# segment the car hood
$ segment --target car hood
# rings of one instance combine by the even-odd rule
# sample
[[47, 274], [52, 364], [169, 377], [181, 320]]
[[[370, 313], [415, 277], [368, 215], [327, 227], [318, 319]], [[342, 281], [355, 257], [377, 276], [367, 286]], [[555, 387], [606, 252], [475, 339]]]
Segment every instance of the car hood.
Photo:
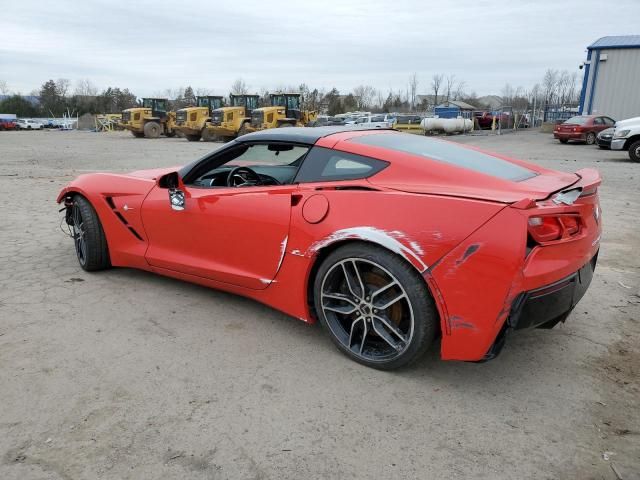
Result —
[[635, 117], [633, 118], [627, 119], [615, 122], [615, 128], [627, 126], [629, 125], [640, 124], [640, 117]]

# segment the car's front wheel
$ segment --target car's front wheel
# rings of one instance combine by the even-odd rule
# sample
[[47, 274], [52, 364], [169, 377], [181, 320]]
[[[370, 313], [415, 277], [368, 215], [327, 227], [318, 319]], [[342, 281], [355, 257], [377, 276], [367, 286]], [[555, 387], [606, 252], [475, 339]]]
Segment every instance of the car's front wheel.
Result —
[[630, 145], [628, 150], [629, 156], [631, 160], [636, 162], [640, 162], [640, 141], [636, 141]]
[[105, 269], [110, 266], [110, 262], [107, 243], [103, 228], [97, 214], [91, 204], [81, 195], [74, 196], [71, 208], [71, 229], [77, 257], [81, 267], [87, 271], [93, 271]]
[[377, 246], [358, 242], [341, 247], [328, 255], [319, 268], [314, 283], [314, 302], [317, 315], [333, 341], [341, 351], [354, 360], [370, 367], [387, 370], [405, 366], [420, 357], [432, 343], [438, 327], [438, 316], [435, 306], [424, 281], [413, 267], [395, 254]]

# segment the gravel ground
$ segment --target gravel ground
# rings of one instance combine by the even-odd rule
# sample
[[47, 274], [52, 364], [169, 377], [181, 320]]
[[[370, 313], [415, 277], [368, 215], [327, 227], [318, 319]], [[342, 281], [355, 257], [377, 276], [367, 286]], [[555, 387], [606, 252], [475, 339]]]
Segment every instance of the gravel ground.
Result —
[[55, 197], [61, 187], [78, 173], [103, 170], [122, 171], [186, 163], [217, 146], [178, 139], [140, 140], [123, 133], [46, 132], [0, 132], [0, 186], [5, 195], [0, 205], [0, 469], [1, 479], [285, 479], [345, 478], [640, 479], [639, 367], [640, 363], [640, 230], [638, 223], [640, 164], [630, 163], [626, 154], [580, 145], [561, 145], [539, 132], [453, 139], [567, 171], [594, 166], [604, 175], [601, 197], [605, 229], [598, 268], [589, 291], [566, 323], [552, 330], [523, 331], [511, 336], [500, 357], [484, 364], [439, 361], [436, 348], [410, 369], [389, 373], [366, 369], [339, 354], [319, 327], [311, 327], [253, 301], [142, 272], [122, 268], [89, 275], [78, 267], [71, 241], [61, 233]]

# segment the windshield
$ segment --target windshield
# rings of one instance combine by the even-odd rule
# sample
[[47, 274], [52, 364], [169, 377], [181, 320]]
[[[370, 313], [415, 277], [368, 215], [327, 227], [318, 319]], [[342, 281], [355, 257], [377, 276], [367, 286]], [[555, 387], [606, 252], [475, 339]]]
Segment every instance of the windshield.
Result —
[[580, 116], [575, 116], [570, 118], [563, 123], [567, 124], [571, 124], [582, 125], [586, 124], [589, 118], [590, 117]]
[[397, 133], [399, 134], [373, 134], [352, 138], [351, 142], [374, 146], [408, 153], [414, 155], [446, 163], [503, 179], [517, 182], [536, 176], [536, 172], [502, 159], [446, 141], [421, 136]]

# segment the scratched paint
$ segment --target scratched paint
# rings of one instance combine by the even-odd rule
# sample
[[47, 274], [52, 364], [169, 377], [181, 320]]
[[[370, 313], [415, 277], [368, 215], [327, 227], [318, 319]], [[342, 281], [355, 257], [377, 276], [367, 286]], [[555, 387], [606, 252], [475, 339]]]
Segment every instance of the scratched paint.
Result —
[[450, 317], [450, 324], [452, 329], [464, 329], [475, 330], [477, 329], [475, 325], [467, 321], [466, 322], [463, 318], [454, 315]]
[[462, 257], [456, 261], [456, 265], [459, 265], [463, 263], [472, 255], [477, 252], [480, 247], [480, 244], [471, 244], [465, 251]]
[[283, 240], [280, 245], [280, 255], [276, 271], [277, 272], [279, 271], [283, 261], [285, 254], [288, 241], [288, 234]]
[[[315, 242], [308, 250], [307, 254], [313, 254], [328, 245], [340, 240], [349, 239], [358, 239], [370, 241], [380, 245], [400, 255], [418, 268], [422, 272], [427, 271], [427, 266], [420, 257], [423, 253], [421, 247], [416, 250], [412, 243], [403, 232], [397, 231], [390, 232], [370, 226], [365, 227], [355, 227], [339, 230], [322, 240]], [[399, 239], [406, 241], [410, 246], [401, 243]]]

